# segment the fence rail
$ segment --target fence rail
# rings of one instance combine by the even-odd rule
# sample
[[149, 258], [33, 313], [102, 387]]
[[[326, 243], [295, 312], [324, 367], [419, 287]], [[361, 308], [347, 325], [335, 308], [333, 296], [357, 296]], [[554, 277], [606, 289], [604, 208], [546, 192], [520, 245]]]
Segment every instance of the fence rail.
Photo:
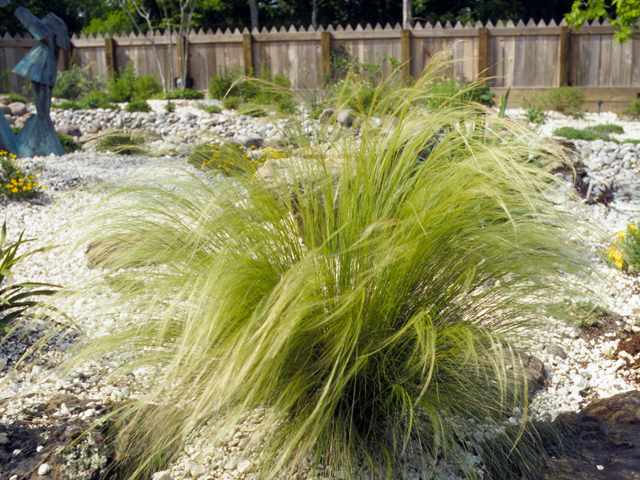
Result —
[[[511, 86], [516, 98], [523, 90], [552, 88], [568, 84], [584, 88], [590, 101], [600, 98], [605, 102], [622, 103], [631, 101], [640, 90], [640, 40], [633, 39], [622, 45], [614, 45], [613, 27], [607, 22], [592, 21], [576, 32], [563, 24], [530, 21], [526, 25], [523, 21], [494, 24], [424, 24], [418, 23], [408, 31], [398, 25], [342, 27], [299, 28], [260, 30], [192, 31], [181, 41], [174, 35], [156, 33], [153, 37], [166, 76], [172, 63], [175, 78], [178, 70], [177, 44], [186, 50], [189, 74], [195, 89], [206, 90], [211, 77], [224, 67], [259, 70], [263, 68], [288, 78], [295, 89], [312, 89], [320, 87], [329, 70], [330, 52], [340, 49], [354, 59], [383, 65], [384, 72], [390, 71], [384, 57], [391, 56], [405, 62], [405, 73], [417, 78], [433, 54], [451, 46], [453, 50], [452, 75], [467, 80], [481, 76], [489, 77], [488, 84], [497, 91]], [[71, 40], [77, 64], [88, 67], [92, 75], [102, 74], [110, 75], [131, 61], [140, 75], [152, 74], [160, 79], [160, 73], [149, 35], [124, 34], [111, 36], [73, 36]], [[12, 37], [6, 34], [0, 40], [0, 70], [11, 70], [36, 42], [29, 35]], [[13, 74], [9, 76], [12, 89], [19, 89], [21, 80]], [[69, 58], [62, 56], [58, 69], [68, 68]]]

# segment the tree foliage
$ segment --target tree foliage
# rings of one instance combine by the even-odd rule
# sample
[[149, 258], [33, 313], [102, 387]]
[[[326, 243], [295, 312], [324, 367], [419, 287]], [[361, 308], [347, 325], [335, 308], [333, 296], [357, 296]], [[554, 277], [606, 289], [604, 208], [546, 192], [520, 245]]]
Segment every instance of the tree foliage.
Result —
[[636, 26], [640, 17], [640, 0], [612, 0], [610, 4], [602, 0], [576, 0], [572, 6], [571, 12], [564, 17], [569, 25], [578, 29], [583, 25], [585, 21], [603, 18], [608, 18], [611, 24], [616, 28], [614, 40], [616, 44], [624, 43], [634, 35], [633, 27]]

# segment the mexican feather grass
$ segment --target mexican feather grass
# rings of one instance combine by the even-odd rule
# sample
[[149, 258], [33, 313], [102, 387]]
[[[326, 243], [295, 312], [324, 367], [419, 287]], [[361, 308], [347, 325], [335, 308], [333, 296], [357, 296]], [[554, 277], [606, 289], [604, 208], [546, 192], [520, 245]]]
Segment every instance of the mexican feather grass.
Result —
[[407, 463], [429, 470], [431, 459], [444, 459], [470, 478], [476, 475], [465, 441], [481, 423], [505, 421], [518, 408], [526, 410], [527, 390], [513, 345], [539, 319], [547, 301], [570, 288], [570, 279], [587, 271], [569, 234], [573, 226], [544, 197], [555, 185], [537, 164], [537, 158], [563, 154], [518, 125], [457, 97], [433, 99], [431, 86], [447, 66], [437, 62], [412, 86], [368, 103], [394, 114], [381, 126], [369, 118], [376, 111], [361, 111], [360, 137], [345, 135], [335, 142], [327, 126], [320, 126], [313, 136], [303, 135], [291, 161], [279, 161], [288, 168], [287, 181], [272, 185], [258, 175], [211, 179], [203, 172], [169, 180], [149, 178], [113, 187], [86, 225], [84, 245], [92, 241], [92, 261], [105, 268], [105, 280], [65, 294], [72, 297], [109, 290], [94, 312], [128, 311], [130, 319], [119, 322], [110, 334], [80, 344], [73, 362], [124, 357], [119, 375], [144, 365], [157, 373], [145, 396], [122, 407], [115, 418], [120, 456], [135, 459], [131, 477], [148, 478], [196, 435], [206, 435], [208, 445], [217, 445], [251, 414], [261, 420], [245, 446], [254, 473], [266, 478], [286, 478], [303, 468], [327, 473], [327, 465], [351, 478], [366, 472], [369, 478], [404, 478]]

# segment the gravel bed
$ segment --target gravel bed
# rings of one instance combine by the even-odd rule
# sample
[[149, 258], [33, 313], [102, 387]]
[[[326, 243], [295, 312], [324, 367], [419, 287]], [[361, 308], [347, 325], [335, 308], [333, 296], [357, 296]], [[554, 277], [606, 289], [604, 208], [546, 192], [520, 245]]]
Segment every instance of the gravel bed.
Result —
[[[90, 188], [104, 182], [116, 181], [141, 174], [150, 168], [184, 168], [184, 157], [157, 157], [124, 156], [83, 152], [56, 157], [36, 157], [22, 160], [26, 166], [35, 171], [48, 190], [34, 201], [11, 201], [0, 198], [0, 211], [7, 222], [10, 240], [15, 240], [24, 228], [26, 238], [36, 239], [28, 245], [33, 248], [60, 243], [60, 239], [73, 235], [73, 227], [82, 212], [101, 198]], [[621, 187], [614, 202], [607, 207], [566, 202], [564, 207], [578, 215], [589, 216], [609, 233], [610, 239], [602, 238], [597, 229], [582, 234], [602, 281], [594, 286], [603, 304], [618, 316], [612, 321], [620, 329], [632, 332], [640, 331], [640, 285], [637, 278], [625, 275], [605, 263], [600, 256], [610, 240], [629, 223], [640, 219], [639, 148], [601, 142], [576, 142], [577, 149], [585, 158], [586, 173], [598, 190], [611, 181]], [[577, 411], [593, 400], [636, 389], [640, 378], [631, 366], [632, 361], [613, 357], [619, 340], [613, 331], [600, 338], [587, 338], [575, 328], [559, 321], [551, 328], [539, 332], [532, 353], [543, 361], [549, 375], [546, 387], [535, 395], [530, 407], [531, 417], [553, 420], [561, 412]], [[65, 377], [50, 368], [62, 360], [75, 339], [72, 334], [45, 349], [44, 361], [7, 376], [25, 347], [45, 334], [36, 324], [28, 334], [27, 340], [4, 342], [0, 349], [0, 425], [21, 421], [20, 414], [27, 406], [45, 402], [55, 394], [64, 393], [95, 402], [120, 401], [134, 394], [147, 377], [143, 370], [134, 378], [123, 379], [117, 383], [107, 383], [102, 380], [116, 364], [109, 366], [90, 365]], [[154, 480], [167, 480], [184, 476], [203, 480], [244, 478], [251, 465], [250, 457], [242, 452], [243, 441], [250, 433], [254, 420], [250, 419], [237, 431], [231, 433], [229, 443], [223, 448], [209, 450], [196, 440], [169, 470], [154, 475]], [[23, 261], [11, 281], [31, 281], [70, 285], [101, 275], [99, 270], [89, 268], [83, 252], [70, 252], [62, 245], [50, 250], [30, 256]], [[622, 122], [611, 113], [599, 115], [587, 114], [580, 121], [552, 114], [541, 130], [546, 134], [563, 125], [581, 127], [603, 123], [622, 124], [626, 133], [616, 138], [640, 138], [640, 123]], [[91, 316], [92, 297], [71, 305], [69, 313], [87, 333], [99, 334], [109, 326], [100, 324]], [[276, 137], [276, 128], [270, 129], [264, 121], [229, 119], [222, 123], [226, 133], [233, 133], [234, 128], [244, 129], [242, 134], [262, 134], [267, 138]], [[442, 461], [437, 467], [430, 466], [434, 478], [456, 478]], [[201, 112], [181, 104], [177, 118], [194, 115], [203, 125]], [[431, 478], [418, 475], [418, 466], [408, 466], [408, 478]], [[76, 415], [89, 420], [96, 413], [89, 408]], [[67, 410], [60, 406], [59, 416], [74, 415]], [[514, 117], [523, 115], [519, 109], [507, 112]], [[340, 478], [329, 472], [325, 472], [327, 478]], [[305, 478], [304, 471], [297, 478]]]

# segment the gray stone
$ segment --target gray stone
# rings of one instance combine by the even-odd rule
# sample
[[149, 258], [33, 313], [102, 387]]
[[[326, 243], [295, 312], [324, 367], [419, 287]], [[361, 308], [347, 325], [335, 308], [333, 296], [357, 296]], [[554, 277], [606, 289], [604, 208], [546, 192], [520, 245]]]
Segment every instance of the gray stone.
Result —
[[62, 125], [57, 128], [57, 131], [64, 134], [69, 135], [73, 137], [81, 137], [82, 133], [80, 129], [76, 126], [70, 125]]
[[332, 108], [327, 108], [319, 115], [318, 119], [320, 123], [330, 123], [335, 121], [336, 120], [335, 115], [336, 117], [336, 109]]
[[10, 96], [6, 95], [0, 95], [0, 104], [7, 105], [11, 103], [11, 99]]
[[237, 144], [242, 145], [247, 148], [253, 148], [260, 149], [264, 144], [264, 140], [262, 137], [256, 136], [237, 135], [232, 138], [232, 142]]
[[10, 441], [6, 433], [0, 433], [0, 445], [6, 445], [10, 443]]
[[1, 112], [6, 115], [10, 115], [12, 114], [12, 110], [10, 108], [7, 104], [0, 103], [0, 112]]
[[338, 123], [345, 127], [351, 127], [354, 122], [356, 118], [355, 113], [351, 110], [341, 110], [336, 114], [336, 119]]
[[28, 110], [25, 104], [21, 102], [13, 102], [8, 105], [12, 115], [20, 117], [20, 116], [25, 115], [28, 111]]
[[556, 344], [551, 343], [553, 344], [549, 344], [545, 345], [545, 350], [550, 354], [559, 357], [564, 360], [565, 359], [567, 359], [567, 354], [563, 348]]

